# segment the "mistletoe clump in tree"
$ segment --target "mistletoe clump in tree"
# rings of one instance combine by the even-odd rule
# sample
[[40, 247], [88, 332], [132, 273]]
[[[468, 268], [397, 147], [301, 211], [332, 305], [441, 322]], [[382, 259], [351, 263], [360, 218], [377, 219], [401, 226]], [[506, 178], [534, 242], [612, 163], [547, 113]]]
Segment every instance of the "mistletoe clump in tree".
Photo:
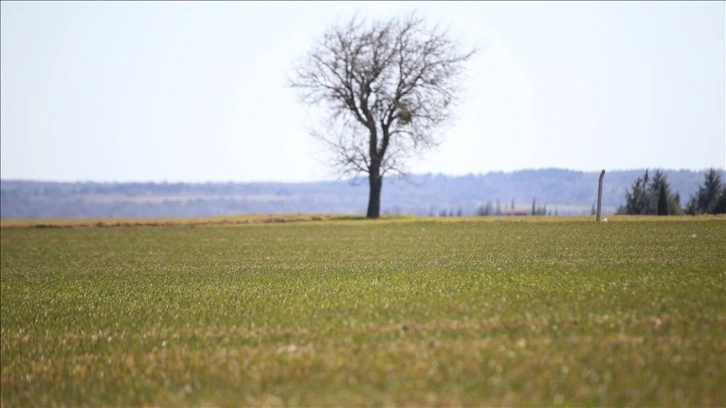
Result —
[[465, 63], [474, 55], [475, 50], [464, 50], [443, 30], [428, 27], [416, 14], [401, 18], [369, 22], [354, 18], [346, 24], [335, 26], [328, 30], [306, 56], [294, 65], [289, 85], [298, 90], [303, 102], [321, 107], [330, 114], [322, 130], [312, 132], [327, 146], [331, 166], [342, 175], [367, 176], [369, 184], [368, 218], [379, 218], [382, 183], [384, 175], [390, 173], [405, 174], [405, 161], [439, 144], [435, 131], [452, 118], [452, 113], [462, 89], [460, 82]]

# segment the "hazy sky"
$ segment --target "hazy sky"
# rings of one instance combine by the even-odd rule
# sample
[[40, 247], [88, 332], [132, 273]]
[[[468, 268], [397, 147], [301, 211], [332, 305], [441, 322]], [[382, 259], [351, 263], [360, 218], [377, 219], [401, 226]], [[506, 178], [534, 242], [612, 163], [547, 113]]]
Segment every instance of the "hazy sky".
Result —
[[698, 169], [726, 166], [726, 3], [722, 2], [226, 2], [1, 2], [1, 178], [71, 181], [305, 181], [335, 178], [316, 158], [318, 147], [307, 132], [311, 115], [284, 81], [294, 59], [305, 54], [331, 23], [353, 16], [386, 17], [415, 9], [432, 23], [441, 23], [465, 44], [483, 49], [470, 66], [466, 98], [453, 125], [447, 128], [443, 144], [409, 167], [414, 172], [461, 174], [552, 167], [591, 171], [653, 167]]

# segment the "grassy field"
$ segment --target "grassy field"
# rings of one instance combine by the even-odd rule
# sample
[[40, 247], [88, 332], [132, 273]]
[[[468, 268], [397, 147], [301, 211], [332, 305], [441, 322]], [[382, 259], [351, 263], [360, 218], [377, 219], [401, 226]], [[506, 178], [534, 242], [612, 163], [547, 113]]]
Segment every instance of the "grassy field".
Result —
[[90, 222], [4, 222], [1, 233], [1, 406], [661, 406], [726, 406], [726, 219], [685, 217], [664, 219], [615, 217], [599, 225], [590, 218], [441, 219], [407, 218], [372, 221], [296, 217], [265, 221], [245, 223], [244, 219], [171, 222], [94, 220]]

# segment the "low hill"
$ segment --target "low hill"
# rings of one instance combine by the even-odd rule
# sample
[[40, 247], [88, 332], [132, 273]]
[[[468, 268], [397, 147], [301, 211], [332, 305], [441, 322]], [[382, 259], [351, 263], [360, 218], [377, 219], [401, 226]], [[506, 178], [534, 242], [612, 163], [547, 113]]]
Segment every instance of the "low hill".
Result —
[[[19, 219], [130, 217], [203, 217], [239, 214], [321, 213], [360, 214], [365, 212], [368, 190], [364, 179], [357, 183], [348, 180], [301, 183], [262, 182], [248, 183], [117, 183], [2, 180], [0, 191], [0, 219]], [[568, 215], [589, 214], [596, 202], [599, 172], [586, 172], [558, 169], [542, 169], [460, 176], [433, 174], [412, 175], [408, 180], [389, 178], [383, 182], [382, 214], [440, 215], [475, 215], [478, 209], [488, 203], [494, 208], [498, 206], [503, 210], [517, 209], [530, 212], [534, 201], [538, 209], [545, 209], [548, 214]], [[625, 192], [645, 170], [609, 171], [605, 177], [603, 192], [603, 210], [605, 214], [613, 213], [625, 201]], [[665, 170], [673, 192], [679, 192], [682, 205], [695, 193], [706, 171]]]

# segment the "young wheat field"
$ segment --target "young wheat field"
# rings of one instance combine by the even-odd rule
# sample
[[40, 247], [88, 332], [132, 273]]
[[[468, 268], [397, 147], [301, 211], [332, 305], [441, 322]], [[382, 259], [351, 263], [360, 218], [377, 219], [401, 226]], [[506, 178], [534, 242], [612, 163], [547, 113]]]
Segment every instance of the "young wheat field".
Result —
[[703, 406], [726, 406], [726, 219], [711, 217], [642, 218], [614, 217], [606, 223], [595, 223], [592, 217], [549, 217], [441, 219], [413, 218], [366, 220], [297, 217], [286, 222], [136, 222], [94, 221], [90, 224], [56, 221], [34, 226], [33, 222], [4, 222], [1, 231], [1, 406]]

